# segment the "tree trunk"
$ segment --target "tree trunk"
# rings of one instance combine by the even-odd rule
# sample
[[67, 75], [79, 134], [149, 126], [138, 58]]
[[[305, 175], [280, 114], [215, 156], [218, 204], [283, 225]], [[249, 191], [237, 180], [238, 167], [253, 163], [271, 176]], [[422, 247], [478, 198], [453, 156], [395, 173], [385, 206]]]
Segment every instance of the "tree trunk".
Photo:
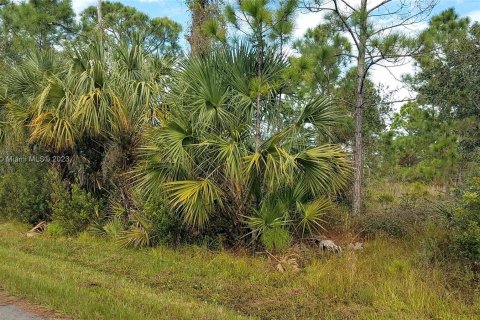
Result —
[[361, 6], [360, 29], [358, 48], [357, 71], [356, 105], [355, 110], [355, 133], [354, 156], [354, 172], [353, 195], [353, 214], [356, 215], [360, 214], [362, 209], [363, 163], [363, 111], [365, 99], [365, 93], [364, 82], [366, 78], [366, 65], [367, 25], [367, 0], [362, 0]]
[[[354, 156], [354, 173], [353, 196], [353, 214], [356, 215], [360, 214], [362, 207], [362, 193], [363, 163], [362, 159], [363, 149], [363, 132], [362, 128], [363, 124], [363, 114], [364, 92], [362, 92], [362, 81], [359, 81], [357, 87], [356, 99], [355, 118], [355, 133]], [[361, 73], [359, 64], [357, 75], [358, 78]]]
[[[258, 94], [256, 101], [255, 131], [255, 152], [258, 152], [260, 148], [261, 134], [261, 122], [262, 118], [261, 111], [261, 100], [260, 93], [256, 93]], [[257, 65], [258, 63], [257, 75], [260, 82], [262, 82], [263, 70], [264, 49], [263, 38], [263, 30], [260, 26], [258, 33], [259, 34], [258, 38], [259, 48], [257, 54]]]
[[97, 15], [98, 27], [99, 31], [103, 33], [103, 22], [102, 5], [102, 1], [100, 0], [98, 0], [97, 7]]
[[261, 123], [260, 125], [261, 119], [261, 113], [260, 100], [260, 96], [258, 96], [256, 100], [256, 114], [255, 135], [255, 152], [258, 152], [260, 147], [261, 131]]
[[211, 18], [212, 13], [211, 11], [214, 4], [207, 0], [191, 0], [189, 4], [192, 16], [192, 22], [190, 33], [187, 37], [187, 41], [189, 42], [191, 50], [190, 53], [194, 55], [200, 54], [208, 51], [211, 45], [210, 40], [207, 36], [202, 33], [202, 26], [207, 20]]

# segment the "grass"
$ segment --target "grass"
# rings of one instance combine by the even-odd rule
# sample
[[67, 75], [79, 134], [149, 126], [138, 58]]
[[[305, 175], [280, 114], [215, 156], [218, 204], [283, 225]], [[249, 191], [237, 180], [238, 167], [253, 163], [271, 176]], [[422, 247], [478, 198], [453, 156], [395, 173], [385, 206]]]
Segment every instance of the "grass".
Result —
[[214, 252], [198, 247], [183, 247], [175, 249], [164, 247], [139, 250], [121, 249], [111, 243], [84, 234], [76, 238], [52, 238], [45, 235], [32, 238], [25, 238], [27, 226], [9, 222], [0, 223], [0, 286], [11, 294], [20, 296], [80, 319], [335, 319], [479, 319], [480, 301], [479, 296], [465, 295], [446, 286], [447, 279], [442, 270], [421, 265], [416, 253], [411, 250], [412, 245], [389, 239], [372, 240], [364, 251], [346, 251], [340, 256], [314, 258], [301, 271], [280, 273], [270, 260], [241, 253]]

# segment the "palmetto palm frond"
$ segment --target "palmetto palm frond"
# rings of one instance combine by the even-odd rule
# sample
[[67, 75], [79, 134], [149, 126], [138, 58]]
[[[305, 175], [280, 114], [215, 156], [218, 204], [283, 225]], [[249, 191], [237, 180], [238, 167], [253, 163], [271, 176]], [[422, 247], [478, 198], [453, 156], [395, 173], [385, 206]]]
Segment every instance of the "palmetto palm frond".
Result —
[[295, 126], [298, 127], [306, 125], [311, 125], [323, 135], [329, 137], [331, 129], [334, 125], [338, 123], [340, 115], [338, 113], [334, 108], [331, 100], [327, 97], [317, 96], [306, 104], [302, 109], [299, 115], [295, 121]]
[[295, 155], [289, 153], [288, 150], [278, 146], [273, 146], [268, 149], [244, 157], [245, 165], [245, 176], [252, 180], [261, 178], [267, 190], [275, 190], [281, 187], [292, 185], [295, 179], [296, 172], [298, 171]]
[[30, 139], [31, 142], [37, 142], [47, 147], [51, 147], [53, 150], [58, 151], [68, 149], [74, 147], [76, 135], [76, 130], [70, 119], [59, 113], [43, 112], [43, 113], [36, 115], [33, 119], [30, 125], [32, 128]]
[[185, 61], [181, 65], [179, 76], [182, 80], [183, 96], [186, 109], [196, 117], [195, 125], [200, 127], [211, 126], [220, 126], [226, 129], [233, 124], [235, 118], [229, 109], [229, 102], [230, 91], [224, 78], [224, 75], [218, 67], [218, 56], [213, 55], [206, 57], [195, 57]]
[[146, 197], [158, 196], [164, 188], [164, 183], [170, 181], [183, 180], [191, 178], [194, 166], [194, 162], [191, 145], [193, 133], [191, 128], [180, 119], [171, 119], [161, 127], [156, 127], [149, 130], [143, 146], [139, 147], [138, 151], [140, 159], [140, 163], [133, 172], [137, 187]]
[[44, 86], [52, 75], [58, 75], [65, 74], [68, 70], [65, 66], [65, 61], [57, 54], [52, 51], [38, 51], [40, 52], [35, 52], [28, 56], [24, 62], [9, 69], [7, 71], [8, 76], [4, 78], [6, 88], [8, 88], [7, 97], [8, 98], [18, 103], [22, 102], [26, 105], [34, 100], [37, 94], [42, 91]]
[[77, 52], [75, 63], [70, 76], [76, 78], [72, 81], [73, 87], [72, 92], [76, 98], [76, 103], [73, 118], [77, 122], [81, 132], [94, 136], [102, 134], [105, 135], [109, 132], [117, 132], [122, 127], [126, 126], [126, 110], [118, 90], [114, 90], [114, 77], [116, 70], [111, 68], [103, 49], [103, 43], [100, 41], [91, 44], [88, 48]]
[[286, 228], [289, 224], [291, 222], [289, 214], [289, 206], [279, 194], [271, 194], [271, 196], [266, 198], [262, 203], [259, 210], [255, 210], [254, 215], [248, 216], [246, 218], [246, 222], [250, 229], [253, 237], [255, 239], [263, 235], [268, 229], [282, 228]]
[[225, 75], [225, 76], [233, 90], [232, 94], [236, 103], [233, 107], [241, 109], [245, 112], [249, 113], [253, 111], [253, 105], [255, 98], [251, 94], [251, 80], [256, 77], [257, 72], [256, 57], [255, 50], [251, 47], [245, 44], [240, 44], [229, 50], [223, 50], [218, 53], [219, 57], [219, 63], [218, 67]]
[[245, 180], [242, 172], [243, 158], [247, 152], [244, 144], [234, 137], [227, 139], [214, 135], [212, 135], [203, 141], [201, 145], [212, 149], [211, 156], [208, 161], [212, 161], [212, 164], [223, 167], [226, 178], [232, 180], [230, 181], [239, 182]]
[[343, 151], [338, 146], [332, 145], [324, 145], [317, 147], [308, 149], [297, 154], [295, 160], [300, 171], [299, 179], [299, 183], [305, 191], [311, 192], [315, 196], [338, 192], [344, 187], [351, 171], [351, 166]]
[[36, 97], [30, 109], [31, 119], [29, 126], [31, 127], [30, 142], [33, 143], [37, 142], [46, 147], [58, 151], [71, 148], [74, 146], [77, 135], [77, 129], [71, 116], [73, 106], [72, 95], [59, 76], [55, 75], [51, 75], [47, 80], [47, 82], [43, 89]]
[[161, 146], [161, 154], [165, 157], [163, 161], [168, 161], [180, 167], [190, 167], [191, 157], [188, 150], [189, 146], [193, 141], [193, 132], [191, 128], [180, 120], [172, 120], [163, 127], [158, 130], [156, 134], [157, 145]]
[[29, 115], [22, 106], [8, 101], [4, 100], [2, 105], [0, 102], [0, 145], [7, 146], [14, 146], [18, 143], [25, 141], [28, 134], [24, 123], [27, 123]]
[[211, 179], [199, 179], [201, 180], [179, 181], [170, 182], [164, 184], [165, 190], [171, 206], [181, 212], [186, 223], [195, 227], [203, 227], [207, 222], [216, 207], [220, 208], [223, 206], [222, 195], [222, 191]]
[[325, 215], [333, 208], [333, 204], [330, 200], [326, 198], [320, 197], [310, 202], [305, 204], [301, 202], [297, 202], [297, 208], [299, 215], [298, 227], [302, 236], [304, 236], [308, 234], [312, 234], [320, 229], [325, 229], [322, 224], [326, 222], [321, 218]]
[[[10, 102], [5, 105], [5, 115], [10, 123], [25, 131], [25, 127], [30, 129], [28, 140], [32, 143], [38, 143], [57, 151], [64, 148], [69, 148], [74, 146], [76, 131], [69, 114], [71, 106], [70, 93], [64, 81], [68, 71], [68, 66], [62, 58], [50, 51], [34, 53], [22, 63], [8, 71], [7, 84], [8, 90], [5, 98]], [[12, 134], [17, 136], [20, 130], [16, 129], [17, 134]]]
[[127, 121], [125, 106], [119, 96], [113, 90], [107, 89], [102, 90], [98, 88], [94, 88], [93, 90], [79, 94], [76, 109], [72, 116], [75, 121], [77, 122], [80, 129], [90, 135], [94, 136], [111, 132], [115, 133], [120, 132], [122, 128], [126, 127]]
[[151, 240], [150, 236], [152, 227], [151, 221], [150, 221], [145, 217], [138, 212], [134, 212], [129, 219], [133, 223], [128, 230], [120, 231], [116, 239], [116, 242], [123, 247], [134, 247], [136, 248], [149, 246], [151, 244]]

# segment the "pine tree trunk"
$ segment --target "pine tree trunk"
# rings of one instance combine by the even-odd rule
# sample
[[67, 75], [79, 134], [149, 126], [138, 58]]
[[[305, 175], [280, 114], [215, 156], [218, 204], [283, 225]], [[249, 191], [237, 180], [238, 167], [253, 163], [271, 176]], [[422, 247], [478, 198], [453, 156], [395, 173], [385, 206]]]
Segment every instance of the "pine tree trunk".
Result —
[[364, 82], [366, 78], [366, 70], [367, 20], [367, 0], [362, 0], [361, 7], [361, 12], [366, 14], [361, 14], [360, 29], [358, 48], [357, 73], [356, 103], [355, 114], [355, 128], [354, 161], [354, 172], [353, 195], [353, 214], [357, 215], [361, 213], [362, 207], [363, 165], [363, 110], [365, 102], [365, 89]]
[[[362, 197], [363, 159], [363, 132], [362, 128], [363, 124], [363, 115], [364, 93], [362, 88], [363, 84], [361, 83], [364, 81], [359, 81], [357, 87], [356, 101], [355, 116], [355, 130], [354, 161], [354, 174], [353, 197], [353, 214], [356, 215], [360, 214], [362, 207]], [[360, 77], [361, 73], [360, 66], [356, 77]]]

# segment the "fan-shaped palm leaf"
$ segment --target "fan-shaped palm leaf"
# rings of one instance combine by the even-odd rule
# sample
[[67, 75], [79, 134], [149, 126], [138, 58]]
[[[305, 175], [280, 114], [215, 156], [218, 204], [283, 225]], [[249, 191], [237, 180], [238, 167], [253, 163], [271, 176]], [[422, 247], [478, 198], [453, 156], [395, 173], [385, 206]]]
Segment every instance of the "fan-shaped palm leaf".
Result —
[[170, 182], [165, 184], [165, 189], [168, 194], [168, 198], [170, 202], [171, 207], [176, 209], [181, 212], [186, 223], [192, 226], [199, 227], [203, 227], [213, 212], [215, 206], [221, 208], [223, 204], [222, 197], [222, 191], [211, 179], [200, 179], [202, 180], [178, 181]]
[[298, 222], [298, 227], [301, 231], [301, 235], [304, 236], [307, 234], [312, 234], [320, 229], [324, 229], [322, 224], [326, 222], [321, 218], [327, 214], [329, 210], [333, 207], [332, 201], [326, 198], [320, 197], [306, 204], [300, 203], [302, 202], [297, 202], [297, 209], [299, 212], [300, 219]]
[[314, 195], [324, 195], [332, 192], [335, 193], [339, 191], [345, 186], [348, 177], [351, 171], [350, 162], [346, 159], [345, 154], [338, 146], [330, 145], [325, 145], [319, 147], [308, 149], [303, 151], [296, 156], [296, 161], [301, 173], [299, 183], [304, 189], [309, 191]]

